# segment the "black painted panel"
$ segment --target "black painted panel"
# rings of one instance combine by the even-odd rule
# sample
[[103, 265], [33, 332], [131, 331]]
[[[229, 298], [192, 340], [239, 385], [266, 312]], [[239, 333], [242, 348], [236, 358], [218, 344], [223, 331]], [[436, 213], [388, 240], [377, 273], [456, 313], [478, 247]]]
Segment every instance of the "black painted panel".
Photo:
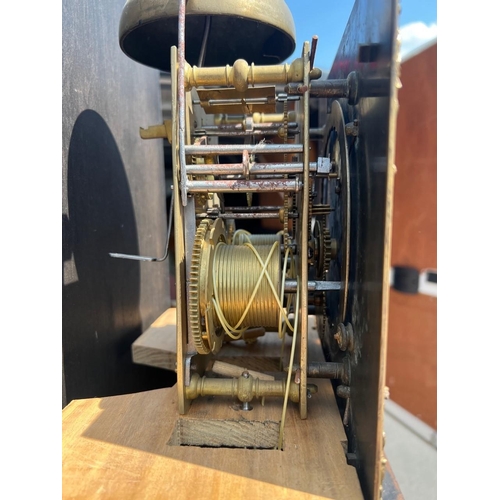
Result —
[[[387, 303], [388, 286], [384, 286], [384, 272], [388, 271], [388, 253], [390, 249], [390, 226], [393, 168], [393, 141], [391, 124], [396, 104], [394, 99], [397, 71], [395, 59], [398, 4], [397, 0], [358, 0], [355, 4], [329, 76], [330, 79], [344, 79], [352, 71], [359, 72], [359, 102], [353, 107], [344, 99], [340, 100], [346, 123], [359, 120], [358, 136], [349, 138], [350, 181], [351, 187], [351, 240], [349, 288], [346, 321], [351, 323], [361, 352], [352, 367], [351, 394], [351, 417], [347, 429], [350, 451], [354, 456], [364, 494], [368, 498], [378, 498], [380, 484], [377, 477], [382, 452], [381, 441], [383, 415], [382, 392], [385, 381], [385, 366]], [[334, 327], [325, 342], [328, 357], [334, 359], [339, 352], [333, 337]]]
[[76, 398], [113, 395], [169, 386], [175, 383], [175, 374], [163, 370], [132, 364], [130, 344], [169, 306], [168, 263], [146, 263], [111, 259], [109, 252], [155, 255], [163, 254], [166, 232], [164, 165], [162, 140], [144, 142], [139, 138], [138, 127], [161, 123], [159, 73], [129, 60], [118, 47], [118, 28], [123, 2], [116, 0], [84, 0], [80, 2], [65, 0], [63, 4], [63, 309], [63, 371], [66, 402]]

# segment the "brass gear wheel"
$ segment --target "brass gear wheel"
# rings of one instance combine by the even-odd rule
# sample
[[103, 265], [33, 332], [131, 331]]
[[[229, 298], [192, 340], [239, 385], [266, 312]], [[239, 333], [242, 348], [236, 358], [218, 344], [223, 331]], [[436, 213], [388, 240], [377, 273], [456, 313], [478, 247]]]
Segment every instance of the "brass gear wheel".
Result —
[[224, 337], [222, 330], [215, 327], [214, 318], [215, 312], [212, 303], [213, 286], [212, 282], [213, 266], [213, 255], [218, 241], [226, 241], [225, 229], [222, 219], [211, 220], [203, 218], [198, 227], [195, 235], [190, 273], [190, 278], [188, 300], [188, 319], [196, 350], [200, 354], [216, 353], [220, 350]]
[[[332, 244], [331, 235], [327, 225], [326, 217], [324, 217], [323, 224], [323, 260], [322, 264], [323, 272], [322, 280], [326, 281], [328, 278], [329, 271], [332, 253]], [[322, 292], [322, 318], [320, 334], [323, 338], [327, 335], [328, 322], [326, 302], [326, 292]]]
[[[315, 271], [315, 279], [326, 281], [331, 260], [332, 248], [332, 242], [330, 232], [327, 226], [326, 216], [319, 216], [321, 217], [316, 217], [311, 225], [311, 244], [312, 252], [311, 263], [314, 267]], [[313, 265], [316, 261], [317, 265]]]
[[323, 244], [322, 267], [323, 274], [322, 278], [325, 282], [328, 278], [328, 274], [331, 260], [332, 252], [332, 244], [331, 235], [329, 229], [328, 229], [326, 220], [324, 219], [322, 224], [323, 228]]
[[[313, 274], [314, 279], [326, 281], [328, 278], [332, 254], [332, 241], [330, 231], [328, 227], [327, 215], [323, 214], [315, 217], [312, 223], [311, 241]], [[326, 302], [326, 292], [315, 293], [315, 303], [318, 311], [319, 329], [320, 337], [324, 338], [327, 332], [328, 322]]]
[[[297, 193], [294, 192], [290, 194], [291, 200], [291, 207], [295, 214], [298, 214]], [[292, 220], [292, 239], [296, 239], [297, 237], [297, 222], [298, 220], [295, 216]]]

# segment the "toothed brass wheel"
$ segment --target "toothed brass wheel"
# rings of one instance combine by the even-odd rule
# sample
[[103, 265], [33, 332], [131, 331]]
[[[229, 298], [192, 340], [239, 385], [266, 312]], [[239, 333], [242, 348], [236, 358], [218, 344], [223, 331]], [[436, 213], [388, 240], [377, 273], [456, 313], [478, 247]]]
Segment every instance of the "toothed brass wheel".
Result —
[[214, 320], [215, 311], [212, 303], [213, 289], [213, 256], [217, 242], [226, 241], [224, 222], [220, 219], [213, 221], [204, 218], [200, 223], [197, 229], [194, 242], [190, 275], [188, 306], [188, 318], [196, 349], [199, 354], [217, 353], [220, 349], [224, 338], [223, 329], [215, 327]]
[[324, 216], [319, 216], [314, 219], [312, 223], [312, 254], [311, 262], [314, 268], [314, 278], [318, 280], [326, 280], [327, 278], [330, 265], [332, 250], [332, 243], [330, 233]]

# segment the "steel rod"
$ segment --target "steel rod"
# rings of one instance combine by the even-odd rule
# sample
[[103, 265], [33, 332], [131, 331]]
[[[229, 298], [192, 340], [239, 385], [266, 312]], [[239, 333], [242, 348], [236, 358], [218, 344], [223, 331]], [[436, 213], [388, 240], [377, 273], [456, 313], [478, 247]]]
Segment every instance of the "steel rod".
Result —
[[251, 145], [241, 144], [239, 145], [191, 145], [185, 146], [185, 155], [204, 155], [208, 156], [215, 155], [242, 155], [245, 150], [250, 154], [269, 153], [303, 153], [303, 144], [263, 144]]
[[283, 180], [279, 179], [277, 180], [216, 180], [212, 181], [208, 180], [191, 181], [187, 181], [187, 190], [192, 193], [204, 193], [208, 192], [212, 193], [245, 192], [286, 192], [293, 191], [298, 192], [303, 185], [296, 179]]
[[208, 38], [211, 22], [211, 16], [206, 16], [205, 23], [204, 33], [198, 61], [198, 66], [201, 67], [205, 64], [204, 63]]
[[310, 68], [314, 68], [314, 63], [317, 46], [318, 38], [317, 34], [316, 36], [315, 34], [312, 38], [310, 54]]
[[315, 139], [322, 138], [324, 134], [325, 131], [324, 128], [310, 128], [309, 133], [310, 139]]
[[[253, 124], [252, 128], [245, 129], [242, 123], [232, 125], [209, 125], [195, 129], [194, 134], [196, 136], [218, 136], [222, 137], [241, 136], [254, 136], [277, 135], [283, 127], [283, 123], [273, 123]], [[288, 135], [296, 135], [299, 131], [297, 122], [288, 123]]]
[[[236, 104], [271, 104], [270, 100], [271, 101], [275, 99], [273, 96], [271, 100], [269, 97], [248, 97], [239, 99], [237, 98], [215, 99], [210, 99], [206, 101], [206, 105], [211, 106], [227, 105]], [[193, 104], [198, 104], [198, 102], [194, 100]]]
[[[242, 123], [234, 124], [226, 125], [228, 124], [214, 125], [207, 125], [195, 130], [195, 132], [208, 131], [241, 131], [245, 130]], [[267, 130], [272, 129], [272, 130], [280, 128], [284, 124], [281, 122], [273, 123], [259, 123], [253, 124], [253, 130]], [[292, 122], [288, 124], [288, 128], [298, 128], [298, 122]]]
[[[346, 374], [346, 364], [342, 362], [316, 362], [308, 362], [307, 369], [307, 376], [313, 378], [344, 379]], [[300, 365], [294, 364], [292, 368], [294, 372], [298, 370]]]
[[[256, 130], [251, 130], [243, 131], [245, 130], [225, 131], [206, 131], [202, 129], [195, 130], [194, 135], [199, 137], [203, 136], [230, 137], [243, 137], [252, 136], [257, 137], [278, 135], [279, 131], [279, 128], [266, 128], [268, 129]], [[299, 132], [298, 128], [287, 131], [289, 136], [297, 135]]]
[[280, 206], [265, 206], [235, 206], [225, 207], [225, 212], [259, 212], [278, 211], [284, 207]]
[[[315, 281], [311, 280], [307, 282], [307, 287], [308, 291], [323, 291], [340, 290], [342, 283], [339, 281]], [[285, 280], [285, 287], [284, 291], [288, 293], [292, 292], [296, 292], [297, 288], [297, 280], [288, 279], [290, 280]]]
[[279, 219], [280, 217], [279, 212], [258, 212], [256, 213], [203, 213], [197, 214], [197, 218], [210, 218], [233, 219]]
[[[340, 98], [348, 96], [349, 88], [347, 79], [341, 79], [337, 80], [331, 80], [311, 81], [309, 87], [311, 97], [329, 97]], [[301, 95], [305, 93], [306, 87], [301, 83], [290, 83], [285, 87], [285, 91], [290, 95]]]
[[[248, 167], [248, 172], [245, 172], [245, 166], [243, 163], [227, 164], [209, 164], [187, 165], [186, 170], [188, 174], [199, 175], [243, 175], [247, 173], [252, 174], [299, 174], [304, 172], [303, 163], [251, 163]], [[310, 163], [310, 171], [314, 173], [317, 169], [317, 163]]]

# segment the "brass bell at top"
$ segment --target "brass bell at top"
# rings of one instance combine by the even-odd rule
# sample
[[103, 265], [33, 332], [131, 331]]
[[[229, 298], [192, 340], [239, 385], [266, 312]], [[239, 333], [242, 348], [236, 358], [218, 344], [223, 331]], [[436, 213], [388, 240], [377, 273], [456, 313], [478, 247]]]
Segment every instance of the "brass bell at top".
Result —
[[[202, 50], [204, 34], [207, 30], [206, 45], [202, 59], [202, 65], [206, 67], [232, 65], [238, 58], [260, 65], [281, 63], [295, 51], [295, 27], [291, 13], [284, 0], [187, 0], [186, 5], [186, 16], [185, 39], [186, 61], [192, 65], [200, 65], [200, 54]], [[127, 0], [122, 12], [119, 29], [119, 43], [124, 53], [134, 60], [151, 67], [170, 72], [170, 47], [178, 44], [178, 0]]]

